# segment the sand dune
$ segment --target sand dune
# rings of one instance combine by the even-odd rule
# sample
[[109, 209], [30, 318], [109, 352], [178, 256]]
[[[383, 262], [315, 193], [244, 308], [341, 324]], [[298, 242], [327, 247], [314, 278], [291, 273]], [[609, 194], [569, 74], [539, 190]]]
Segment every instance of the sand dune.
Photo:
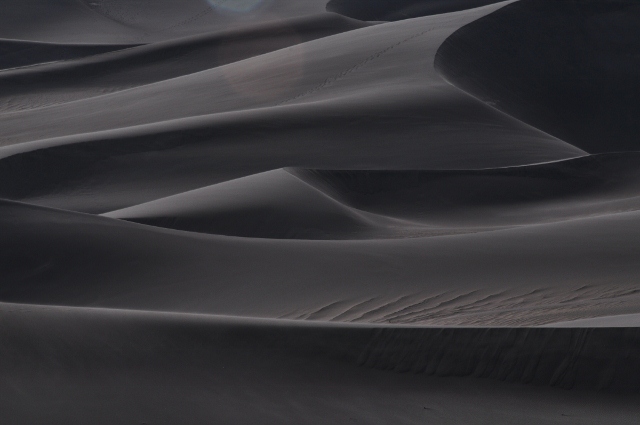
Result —
[[[126, 128], [20, 144], [0, 150], [3, 178], [0, 184], [11, 182], [0, 189], [0, 196], [50, 206], [90, 212], [106, 212], [223, 181], [234, 172], [236, 177], [283, 167], [333, 168], [414, 169], [468, 169], [515, 165], [581, 156], [583, 152], [524, 125], [515, 123], [488, 108], [475, 109], [476, 102], [460, 96], [461, 109], [471, 108], [463, 124], [453, 113], [454, 104], [444, 109], [429, 99], [415, 99], [389, 94], [381, 105], [371, 97], [340, 102], [338, 106], [325, 102], [209, 115]], [[468, 138], [482, 130], [483, 141], [469, 142]], [[33, 167], [25, 168], [24, 163], [32, 163]], [[419, 117], [428, 112], [426, 121]], [[481, 154], [489, 149], [490, 155]]]
[[357, 19], [368, 21], [393, 21], [424, 16], [447, 13], [457, 11], [474, 8], [498, 2], [497, 0], [432, 0], [428, 1], [412, 0], [330, 0], [327, 4], [327, 10], [342, 14]]
[[524, 166], [481, 170], [447, 171], [370, 171], [304, 170], [292, 171], [299, 177], [352, 207], [374, 213], [455, 228], [459, 227], [504, 226], [545, 223], [637, 210], [639, 193], [638, 170], [640, 156], [631, 153], [587, 156], [576, 159]]
[[638, 134], [640, 126], [636, 118], [640, 110], [639, 86], [634, 70], [640, 66], [640, 28], [637, 24], [640, 17], [640, 6], [636, 1], [618, 0], [605, 2], [596, 0], [555, 2], [530, 0], [521, 0], [467, 26], [443, 43], [436, 60], [437, 68], [455, 85], [494, 105], [499, 109], [590, 153], [638, 150]]
[[[359, 29], [316, 40], [212, 69], [116, 93], [29, 111], [4, 114], [2, 140], [5, 145], [15, 145], [1, 151], [4, 188], [0, 188], [1, 197], [72, 210], [104, 213], [235, 178], [284, 167], [354, 169], [463, 169], [503, 167], [584, 156], [585, 152], [499, 112], [445, 82], [433, 68], [433, 57], [444, 39], [462, 25], [496, 9], [495, 5], [451, 15], [441, 15]], [[25, 160], [34, 166], [24, 167]]]
[[277, 0], [266, 2], [255, 0], [206, 0], [184, 0], [177, 2], [172, 0], [142, 1], [112, 0], [7, 0], [0, 22], [0, 37], [33, 41], [98, 43], [153, 42], [211, 31], [215, 29], [238, 27], [248, 24], [315, 14], [325, 11], [326, 0], [307, 0], [303, 1]]
[[0, 407], [0, 422], [11, 424], [344, 424], [636, 424], [638, 415], [640, 348], [639, 324], [640, 159], [637, 117], [638, 6], [629, 0], [398, 0], [6, 0], [0, 18]]
[[402, 222], [349, 208], [283, 170], [276, 170], [188, 192], [105, 214], [107, 217], [123, 219], [145, 224], [182, 230], [236, 236], [287, 239], [315, 239], [372, 238], [387, 235], [399, 236], [401, 232]]
[[2, 251], [9, 253], [3, 260], [4, 277], [0, 301], [45, 304], [110, 307], [264, 317], [369, 322], [480, 325], [534, 325], [604, 315], [634, 313], [640, 300], [634, 277], [639, 269], [633, 248], [638, 237], [638, 212], [622, 213], [569, 221], [450, 236], [360, 241], [319, 241], [237, 238], [168, 230], [88, 215], [4, 202], [2, 208]]
[[109, 52], [121, 50], [137, 46], [126, 44], [122, 45], [112, 44], [103, 45], [69, 44], [64, 44], [33, 42], [20, 40], [0, 39], [0, 70], [4, 71], [3, 76], [6, 75], [6, 69], [25, 67], [51, 62], [56, 62], [97, 55]]
[[351, 171], [294, 169], [271, 171], [168, 197], [105, 214], [109, 217], [174, 229], [235, 236], [294, 239], [357, 239], [414, 237], [469, 233], [526, 225], [549, 223], [640, 210], [639, 156], [635, 154], [607, 154], [537, 165], [470, 171]]
[[[0, 402], [4, 419], [46, 424], [52, 416], [73, 423], [89, 420], [96, 423], [202, 423], [219, 422], [234, 423], [295, 424], [366, 421], [371, 424], [432, 422], [482, 424], [488, 418], [503, 423], [544, 424], [597, 424], [607, 420], [622, 424], [633, 423], [638, 407], [633, 391], [637, 390], [636, 374], [627, 374], [624, 365], [638, 365], [637, 330], [508, 330], [469, 330], [350, 328], [203, 317], [102, 310], [51, 308], [2, 304], [2, 338], [12, 349], [0, 351], [4, 391]], [[411, 364], [430, 350], [439, 350], [432, 364]], [[474, 358], [469, 362], [446, 361], [452, 356]], [[594, 365], [608, 372], [597, 376], [590, 375]], [[481, 364], [475, 372], [455, 365]], [[607, 393], [592, 393], [592, 388], [605, 388]], [[31, 399], [30, 407], [25, 409], [24, 398]], [[511, 365], [523, 375], [511, 374]], [[624, 352], [631, 353], [623, 359], [619, 355]]]
[[596, 328], [627, 327], [637, 327], [640, 322], [640, 315], [636, 313], [632, 314], [625, 314], [609, 316], [604, 316], [561, 322], [556, 322], [545, 326], [553, 327], [588, 328]]
[[[564, 145], [558, 149], [570, 150], [569, 146], [499, 113], [447, 84], [433, 68], [433, 58], [440, 44], [459, 27], [490, 12], [495, 6], [453, 15], [421, 18], [361, 29], [320, 39], [224, 66], [104, 96], [41, 109], [27, 113], [12, 113], [3, 116], [3, 144], [7, 144], [102, 131], [233, 111], [253, 111], [265, 108], [278, 110], [278, 106], [322, 101], [336, 115], [342, 113], [344, 107], [349, 107], [347, 100], [366, 98], [366, 102], [384, 108], [377, 114], [394, 115], [387, 109], [390, 97], [393, 110], [399, 107], [397, 99], [404, 99], [405, 127], [426, 126], [418, 118], [432, 114], [441, 122], [454, 121], [461, 130], [492, 133], [496, 131], [511, 132], [510, 140], [517, 136], [540, 139], [541, 148], [552, 152], [550, 141]], [[408, 57], [415, 58], [418, 51], [420, 60], [407, 61]]]
[[[72, 60], [0, 73], [0, 111], [5, 112], [47, 106], [86, 98], [149, 84], [205, 70], [314, 39], [366, 26], [367, 24], [330, 13], [282, 20], [276, 22], [247, 25], [237, 29], [221, 30], [139, 46], [110, 54], [94, 55], [88, 58]], [[29, 57], [32, 61], [45, 62], [55, 53], [62, 59], [72, 59], [71, 53], [61, 56], [59, 48], [55, 50], [44, 50], [37, 55], [29, 49]], [[118, 45], [105, 45], [102, 51], [117, 50]], [[15, 61], [19, 59], [12, 55], [2, 59]], [[91, 47], [96, 51], [101, 47]]]

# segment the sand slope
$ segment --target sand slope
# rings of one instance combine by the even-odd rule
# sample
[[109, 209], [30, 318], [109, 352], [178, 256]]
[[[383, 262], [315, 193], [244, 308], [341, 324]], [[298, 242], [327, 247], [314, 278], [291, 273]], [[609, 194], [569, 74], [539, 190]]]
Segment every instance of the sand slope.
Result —
[[[446, 83], [433, 68], [433, 58], [443, 40], [461, 26], [496, 9], [498, 5], [478, 9], [363, 28], [316, 40], [216, 68], [111, 94], [34, 110], [3, 114], [3, 143], [12, 146], [0, 152], [4, 181], [12, 183], [0, 189], [3, 197], [60, 208], [103, 213], [234, 178], [283, 167], [393, 169], [463, 169], [518, 165], [582, 156], [585, 152], [501, 113]], [[14, 182], [28, 182], [28, 188]], [[25, 169], [24, 161], [34, 164]], [[19, 175], [28, 171], [28, 179]]]
[[607, 154], [537, 165], [469, 171], [432, 171], [314, 170], [290, 168], [286, 170], [276, 170], [191, 191], [105, 214], [110, 217], [175, 229], [217, 234], [265, 238], [306, 239], [357, 239], [415, 237], [478, 232], [525, 225], [549, 223], [640, 210], [640, 192], [638, 170], [640, 158], [637, 154]]
[[[448, 330], [384, 329], [310, 326], [220, 318], [81, 309], [57, 309], [17, 305], [2, 305], [0, 312], [4, 325], [1, 336], [10, 350], [0, 351], [3, 378], [0, 405], [7, 421], [49, 424], [52, 416], [68, 423], [92, 422], [97, 423], [218, 423], [310, 424], [361, 421], [374, 424], [431, 422], [482, 424], [488, 418], [503, 423], [546, 424], [596, 424], [611, 420], [621, 424], [631, 424], [637, 412], [635, 375], [624, 374], [616, 355], [622, 351], [608, 350], [612, 343], [630, 353], [623, 362], [632, 366], [638, 363], [637, 331], [633, 330], [603, 331], [565, 330]], [[446, 361], [447, 355], [464, 356], [466, 352], [487, 362], [476, 371], [461, 369]], [[428, 342], [440, 351], [431, 365], [411, 365], [413, 359], [430, 352], [420, 341]], [[594, 364], [605, 368], [608, 373], [582, 382], [575, 377], [589, 376]], [[503, 367], [515, 364], [525, 375], [512, 375]], [[531, 357], [532, 350], [547, 353], [538, 362]], [[608, 393], [592, 393], [588, 390], [602, 386]], [[491, 376], [498, 379], [482, 379], [468, 375]], [[422, 369], [417, 374], [409, 372], [412, 366]], [[502, 341], [510, 341], [508, 349]]]
[[[28, 59], [35, 63], [46, 62], [56, 55], [57, 60], [68, 59], [56, 63], [8, 71], [0, 72], [0, 112], [37, 108], [101, 95], [169, 79], [219, 66], [314, 39], [366, 26], [363, 22], [353, 20], [334, 14], [324, 13], [315, 15], [281, 20], [274, 22], [248, 24], [239, 28], [222, 30], [214, 27], [207, 33], [136, 46], [110, 54], [93, 55], [87, 58], [73, 60], [72, 53], [79, 55], [83, 51], [100, 53], [121, 48], [117, 45], [93, 46], [62, 46], [40, 43], [21, 42], [12, 44], [46, 46], [37, 51], [33, 48], [28, 50]], [[0, 57], [11, 64], [24, 63], [26, 54], [11, 53]]]
[[640, 5], [633, 1], [617, 0], [608, 2], [589, 0], [552, 2], [548, 1], [523, 0], [508, 6], [487, 18], [477, 21], [458, 32], [443, 44], [436, 59], [436, 65], [452, 83], [502, 110], [591, 153], [639, 150], [637, 135], [640, 129], [637, 118], [640, 108], [638, 80], [635, 71], [640, 64], [640, 26]]
[[5, 71], [4, 76], [7, 69], [26, 67], [37, 64], [62, 61], [102, 54], [108, 52], [120, 50], [137, 46], [128, 44], [120, 45], [115, 44], [105, 45], [69, 44], [46, 43], [25, 41], [21, 40], [0, 39], [0, 70]]
[[298, 2], [287, 0], [276, 0], [269, 2], [253, 0], [241, 1], [229, 0], [225, 1], [213, 0], [209, 1], [187, 0], [177, 2], [170, 0], [159, 0], [151, 2], [144, 0], [7, 0], [0, 22], [0, 37], [36, 41], [98, 43], [105, 44], [117, 42], [152, 42], [211, 31], [212, 28], [240, 27], [248, 23], [264, 22], [324, 12], [326, 2], [322, 0], [306, 0]]
[[[623, 364], [638, 365], [637, 330], [443, 330], [351, 328], [260, 322], [246, 320], [100, 310], [52, 308], [3, 304], [0, 308], [3, 326], [0, 332], [7, 348], [0, 352], [2, 380], [0, 404], [5, 420], [38, 424], [50, 423], [52, 417], [68, 423], [159, 423], [163, 424], [204, 423], [322, 424], [359, 421], [374, 424], [394, 423], [455, 423], [484, 424], [487, 418], [500, 423], [547, 424], [603, 423], [633, 424], [637, 413], [637, 376], [626, 373]], [[594, 366], [608, 372], [593, 376]], [[458, 364], [478, 364], [476, 371]], [[420, 365], [423, 355], [434, 359]], [[595, 388], [605, 389], [605, 393], [590, 392]]]
[[398, 236], [401, 232], [393, 233], [394, 225], [398, 227], [406, 223], [349, 208], [283, 170], [274, 170], [169, 197], [106, 214], [107, 217], [125, 219], [140, 223], [183, 230], [224, 235], [284, 239], [338, 239], [358, 237], [380, 237], [386, 234]]
[[495, 0], [430, 0], [426, 1], [416, 0], [330, 0], [327, 4], [327, 10], [342, 14], [357, 19], [369, 21], [392, 21], [451, 12], [474, 8], [494, 3], [499, 3]]
[[628, 0], [528, 0], [497, 2], [490, 0], [6, 0], [0, 21], [0, 423], [17, 424], [454, 424], [637, 424], [640, 346], [637, 327], [640, 308], [640, 155], [637, 151], [637, 6]]
[[4, 202], [2, 208], [3, 252], [7, 252], [2, 264], [3, 281], [0, 298], [4, 301], [195, 312], [248, 316], [327, 320], [404, 323], [484, 325], [533, 325], [603, 315], [633, 313], [638, 307], [639, 295], [634, 276], [639, 272], [634, 249], [639, 228], [637, 211], [547, 224], [451, 236], [363, 241], [318, 241], [233, 238], [167, 230], [105, 218]]

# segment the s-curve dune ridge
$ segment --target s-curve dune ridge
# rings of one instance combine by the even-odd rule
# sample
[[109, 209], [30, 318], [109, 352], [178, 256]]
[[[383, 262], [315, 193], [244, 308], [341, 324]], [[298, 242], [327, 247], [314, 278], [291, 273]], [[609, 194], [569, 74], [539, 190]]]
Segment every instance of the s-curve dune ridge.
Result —
[[638, 75], [640, 7], [632, 0], [4, 0], [0, 21], [0, 422], [10, 424], [604, 424], [638, 424], [640, 402], [640, 172]]

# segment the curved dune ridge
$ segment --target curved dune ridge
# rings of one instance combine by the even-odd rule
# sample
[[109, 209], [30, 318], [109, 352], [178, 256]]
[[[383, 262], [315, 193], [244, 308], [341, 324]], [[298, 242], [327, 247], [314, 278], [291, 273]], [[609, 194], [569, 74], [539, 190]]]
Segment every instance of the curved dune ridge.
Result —
[[499, 2], [496, 0], [433, 0], [429, 1], [411, 0], [330, 0], [327, 4], [327, 10], [333, 12], [339, 13], [356, 19], [370, 21], [394, 21], [424, 16], [440, 14], [475, 8]]
[[260, 238], [303, 239], [366, 239], [470, 233], [525, 225], [551, 223], [639, 210], [640, 199], [640, 155], [632, 153], [587, 156], [576, 159], [528, 166], [464, 171], [405, 171], [280, 169], [218, 184], [104, 214], [104, 216], [174, 229], [205, 233]]
[[463, 28], [442, 45], [435, 62], [438, 69], [455, 85], [503, 111], [590, 153], [639, 150], [638, 135], [640, 127], [637, 117], [640, 110], [640, 87], [635, 71], [640, 65], [640, 6], [636, 1], [618, 0], [604, 2], [595, 0], [550, 2], [531, 0], [523, 0], [512, 4]]
[[134, 44], [128, 44], [118, 45], [114, 44], [100, 45], [48, 43], [40, 42], [33, 42], [21, 40], [0, 39], [0, 70], [4, 71], [14, 68], [29, 67], [27, 66], [51, 62], [56, 62], [90, 56], [103, 54], [109, 52], [121, 50], [138, 46]]
[[507, 0], [6, 0], [0, 18], [0, 418], [0, 423], [141, 424], [420, 424], [635, 424], [639, 415], [640, 315], [640, 172], [638, 75], [640, 8], [631, 0]]

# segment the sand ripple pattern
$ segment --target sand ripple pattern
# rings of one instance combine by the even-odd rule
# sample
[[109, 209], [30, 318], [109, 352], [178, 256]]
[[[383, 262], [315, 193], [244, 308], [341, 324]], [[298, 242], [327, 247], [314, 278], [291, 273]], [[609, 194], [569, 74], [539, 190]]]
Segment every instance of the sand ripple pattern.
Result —
[[640, 2], [631, 0], [77, 0], [3, 0], [0, 16], [0, 424], [227, 424], [231, 425], [416, 424], [637, 425], [640, 414], [640, 209]]

